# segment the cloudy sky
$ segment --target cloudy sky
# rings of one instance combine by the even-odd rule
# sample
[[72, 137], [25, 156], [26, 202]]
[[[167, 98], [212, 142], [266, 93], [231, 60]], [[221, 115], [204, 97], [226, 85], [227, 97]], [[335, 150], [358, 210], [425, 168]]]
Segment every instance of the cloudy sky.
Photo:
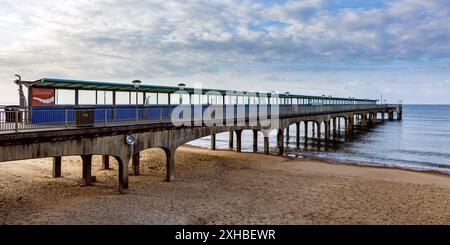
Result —
[[0, 0], [0, 104], [17, 102], [17, 89], [12, 82], [16, 73], [29, 80], [50, 77], [122, 82], [140, 79], [146, 84], [175, 85], [181, 81], [190, 85], [201, 83], [203, 87], [239, 89], [257, 91], [290, 91], [303, 94], [368, 97], [379, 98], [381, 94], [392, 102], [402, 99], [406, 103], [450, 103], [450, 0], [400, 0], [386, 1], [354, 0], [307, 0], [303, 1], [285, 0], [250, 1], [246, 0], [185, 0], [181, 1], [159, 0], [146, 1], [130, 0], [85, 0], [63, 1], [37, 0]]

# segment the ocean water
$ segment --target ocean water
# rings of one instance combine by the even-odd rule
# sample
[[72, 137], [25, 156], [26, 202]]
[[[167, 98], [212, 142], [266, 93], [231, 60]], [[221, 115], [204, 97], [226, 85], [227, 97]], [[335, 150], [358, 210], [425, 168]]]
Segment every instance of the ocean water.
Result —
[[[290, 141], [286, 145], [286, 153], [291, 156], [321, 158], [328, 159], [339, 162], [349, 162], [396, 167], [418, 170], [429, 170], [450, 173], [450, 105], [403, 105], [403, 121], [386, 121], [367, 131], [356, 130], [353, 139], [347, 139], [343, 131], [327, 146], [323, 143], [319, 146], [314, 140], [310, 139], [308, 144], [303, 144], [303, 125], [301, 129], [301, 145], [298, 149], [295, 142], [295, 125], [290, 126]], [[244, 131], [242, 139], [242, 150], [248, 152], [252, 151], [252, 131]], [[228, 133], [217, 135], [216, 143], [217, 149], [228, 149]], [[210, 137], [206, 137], [189, 143], [189, 144], [204, 147], [210, 147]], [[276, 152], [276, 131], [272, 131], [270, 138], [270, 144], [271, 152]], [[259, 151], [263, 152], [263, 137], [260, 133], [259, 142]]]

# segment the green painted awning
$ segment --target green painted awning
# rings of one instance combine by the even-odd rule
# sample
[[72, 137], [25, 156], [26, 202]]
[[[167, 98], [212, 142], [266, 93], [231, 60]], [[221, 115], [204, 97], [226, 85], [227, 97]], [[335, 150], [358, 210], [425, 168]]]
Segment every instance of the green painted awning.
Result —
[[[33, 88], [52, 88], [57, 89], [80, 90], [116, 91], [135, 92], [136, 90], [132, 83], [128, 83], [130, 84], [107, 82], [73, 80], [49, 78], [42, 78], [42, 79], [34, 81], [31, 86]], [[375, 103], [377, 100], [364, 99], [331, 97], [287, 94], [278, 94], [278, 97], [283, 98], [330, 101], [351, 101]], [[178, 86], [146, 85], [142, 84], [138, 90], [139, 92], [158, 93], [174, 93], [180, 90]], [[222, 95], [227, 95], [231, 93], [237, 93], [241, 94], [256, 93], [248, 91], [212, 89], [206, 89], [202, 88], [202, 93], [205, 94], [213, 91]], [[194, 94], [196, 92], [194, 88], [189, 88], [187, 87], [183, 89], [190, 94]], [[266, 96], [271, 97], [268, 93]]]

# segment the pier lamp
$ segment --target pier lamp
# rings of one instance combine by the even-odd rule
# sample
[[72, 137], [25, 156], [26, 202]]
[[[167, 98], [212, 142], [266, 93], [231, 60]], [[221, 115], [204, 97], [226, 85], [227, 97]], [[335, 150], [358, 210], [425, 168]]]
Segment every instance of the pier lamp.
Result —
[[287, 98], [291, 95], [290, 94], [289, 92], [285, 92], [285, 104], [287, 104], [287, 102], [289, 99]]
[[136, 138], [132, 135], [126, 135], [125, 141], [127, 145], [134, 145], [136, 142]]
[[136, 118], [137, 123], [139, 119], [138, 104], [138, 90], [142, 83], [142, 81], [138, 80], [133, 80], [132, 83], [134, 87], [136, 90]]
[[[178, 87], [180, 91], [184, 91], [184, 90], [186, 86], [186, 84], [182, 83], [180, 83], [176, 86]], [[182, 99], [183, 93], [180, 93], [179, 104], [183, 104], [183, 97]]]

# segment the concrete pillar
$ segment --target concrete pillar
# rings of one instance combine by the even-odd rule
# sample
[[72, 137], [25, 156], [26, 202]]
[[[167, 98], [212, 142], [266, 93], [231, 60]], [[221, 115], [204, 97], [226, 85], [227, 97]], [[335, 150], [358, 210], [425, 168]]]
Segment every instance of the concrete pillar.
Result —
[[281, 129], [278, 129], [277, 138], [278, 155], [281, 156], [284, 154], [284, 138], [283, 131], [285, 130]]
[[332, 119], [333, 123], [333, 138], [336, 138], [337, 132], [337, 128], [336, 130], [337, 124], [336, 119], [338, 118], [336, 117]]
[[317, 122], [314, 122], [313, 120], [312, 125], [312, 137], [313, 139], [316, 135], [316, 132]]
[[368, 129], [367, 124], [367, 115], [365, 114], [361, 116], [361, 127], [363, 130], [367, 130]]
[[135, 154], [134, 154], [132, 158], [132, 175], [135, 176], [139, 176], [140, 174], [140, 154], [139, 152]]
[[402, 109], [401, 107], [397, 113], [397, 120], [402, 120], [402, 116], [403, 112], [402, 114]]
[[216, 133], [214, 129], [212, 130], [211, 139], [211, 150], [216, 150]]
[[296, 143], [298, 149], [300, 146], [300, 122], [297, 122], [296, 125]]
[[254, 153], [258, 152], [258, 135], [259, 131], [257, 130], [253, 130], [253, 151]]
[[242, 152], [242, 130], [235, 130], [236, 136], [236, 146], [237, 152]]
[[268, 136], [264, 136], [264, 153], [265, 155], [269, 155], [270, 154], [269, 145], [269, 138]]
[[229, 149], [232, 150], [233, 150], [234, 146], [234, 131], [230, 129], [229, 132]]
[[308, 120], [307, 122], [306, 120], [304, 123], [304, 132], [305, 136], [304, 134], [305, 140], [305, 144], [308, 140], [308, 134], [309, 128], [308, 130], [309, 124]]
[[119, 188], [119, 193], [123, 194], [128, 193], [128, 166], [129, 160], [128, 158], [124, 158], [118, 157], [116, 155], [115, 159], [116, 159], [118, 163], [118, 168]]
[[286, 139], [286, 143], [287, 141], [289, 144], [290, 138], [290, 129], [289, 125], [286, 129], [286, 137], [285, 135]]
[[108, 170], [110, 169], [109, 162], [109, 156], [107, 155], [102, 155], [102, 169], [104, 170]]
[[340, 130], [341, 132], [341, 117], [338, 117], [337, 120], [337, 125], [338, 123], [337, 128], [338, 135], [342, 134], [341, 133]]
[[81, 156], [82, 160], [82, 185], [85, 186], [90, 186], [92, 183], [92, 178], [91, 174], [92, 166], [92, 155], [83, 155]]
[[56, 156], [58, 157], [53, 157], [53, 169], [52, 174], [53, 178], [60, 178], [61, 176], [61, 169], [62, 157], [60, 156]]
[[328, 119], [327, 122], [326, 120], [324, 124], [325, 128], [324, 126], [325, 133], [324, 136], [325, 142], [328, 142], [329, 141], [330, 131], [330, 127], [331, 123]]
[[317, 141], [319, 145], [321, 141], [321, 122], [316, 122], [317, 128]]
[[174, 180], [174, 168], [175, 154], [175, 150], [171, 150], [166, 148], [164, 150], [166, 154], [166, 177], [165, 181], [168, 182], [170, 182]]
[[385, 120], [385, 112], [382, 112], [381, 115], [381, 119], [383, 123]]
[[393, 111], [389, 111], [388, 114], [388, 120], [392, 121], [393, 119], [394, 121], [394, 112]]

